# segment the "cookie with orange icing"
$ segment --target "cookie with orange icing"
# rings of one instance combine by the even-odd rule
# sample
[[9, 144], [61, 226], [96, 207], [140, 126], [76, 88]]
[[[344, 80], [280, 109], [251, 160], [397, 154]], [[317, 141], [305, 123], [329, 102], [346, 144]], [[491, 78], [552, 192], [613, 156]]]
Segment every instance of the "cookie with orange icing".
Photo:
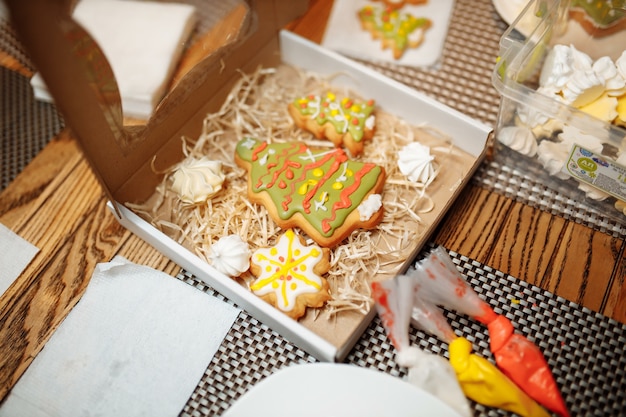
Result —
[[626, 29], [626, 0], [571, 0], [569, 7], [569, 15], [570, 19], [575, 20], [593, 37], [602, 37], [612, 35], [622, 31]]
[[409, 13], [402, 12], [392, 7], [385, 7], [385, 8], [368, 5], [359, 10], [358, 15], [362, 28], [370, 33], [373, 39], [381, 41], [382, 49], [392, 49], [394, 59], [400, 59], [408, 48], [416, 48], [421, 45], [424, 40], [426, 31], [432, 26], [431, 20], [424, 17], [417, 17]]
[[306, 245], [305, 240], [295, 234], [294, 229], [288, 229], [278, 240], [274, 246], [257, 249], [251, 256], [251, 272], [256, 276], [256, 280], [249, 286], [252, 292], [296, 320], [305, 314], [307, 307], [320, 308], [330, 299], [329, 286], [327, 280], [321, 276], [330, 269], [329, 256], [329, 249], [320, 247], [316, 245]]
[[327, 138], [339, 147], [344, 145], [353, 156], [362, 153], [365, 141], [371, 139], [375, 132], [375, 103], [373, 99], [366, 102], [360, 102], [354, 99], [346, 97], [339, 100], [334, 93], [329, 92], [324, 95], [310, 95], [296, 98], [288, 106], [289, 113], [298, 127], [312, 133], [319, 139]]
[[283, 143], [270, 143], [250, 138], [244, 138], [237, 143], [234, 162], [248, 171], [248, 197], [251, 201], [265, 206], [271, 218], [283, 229], [298, 227], [303, 230], [320, 246], [333, 247], [359, 228], [374, 228], [383, 217], [382, 194], [385, 178], [384, 168], [375, 164], [350, 160], [342, 148], [313, 149], [298, 141]]

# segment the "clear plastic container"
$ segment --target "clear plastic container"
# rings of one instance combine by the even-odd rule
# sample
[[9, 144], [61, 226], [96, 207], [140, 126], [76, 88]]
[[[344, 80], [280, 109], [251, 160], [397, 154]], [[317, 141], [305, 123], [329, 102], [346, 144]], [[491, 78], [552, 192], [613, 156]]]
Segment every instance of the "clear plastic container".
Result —
[[[558, 187], [560, 192], [572, 189], [571, 198], [583, 198], [588, 204], [626, 225], [626, 135], [626, 130], [620, 118], [608, 119], [606, 110], [601, 116], [592, 115], [571, 101], [571, 96], [556, 91], [555, 85], [564, 83], [566, 75], [558, 77], [552, 75], [563, 68], [563, 50], [571, 54], [575, 50], [587, 56], [592, 64], [601, 59], [624, 64], [616, 79], [626, 78], [626, 40], [626, 28], [607, 35], [597, 36], [586, 31], [572, 13], [574, 3], [567, 0], [531, 0], [520, 15], [502, 36], [498, 60], [491, 80], [502, 96], [495, 134], [499, 144], [518, 152], [520, 164], [533, 164], [542, 167], [548, 182]], [[623, 91], [612, 89], [609, 104], [619, 99], [626, 100], [626, 86]], [[621, 5], [609, 12], [614, 17], [615, 13], [626, 14], [622, 0], [612, 2]], [[593, 1], [607, 5], [610, 1]]]

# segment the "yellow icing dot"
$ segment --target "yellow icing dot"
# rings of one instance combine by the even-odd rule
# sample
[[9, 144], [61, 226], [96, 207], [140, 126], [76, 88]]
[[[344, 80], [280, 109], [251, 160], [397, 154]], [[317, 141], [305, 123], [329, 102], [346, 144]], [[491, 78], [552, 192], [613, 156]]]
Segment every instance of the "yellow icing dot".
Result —
[[317, 168], [313, 170], [312, 174], [316, 177], [322, 177], [324, 173], [324, 172], [321, 168]]
[[338, 182], [335, 182], [332, 186], [333, 189], [336, 190], [341, 190], [343, 188], [343, 184]]
[[273, 288], [275, 289], [279, 287], [279, 283], [276, 281], [275, 281], [271, 283], [272, 287]]
[[266, 266], [265, 270], [267, 271], [265, 272], [270, 272], [272, 271], [272, 267], [268, 265], [269, 266]]
[[361, 110], [361, 106], [356, 104], [352, 106], [351, 109], [352, 112], [360, 112]]
[[301, 264], [300, 266], [300, 270], [304, 272], [305, 270], [306, 272], [307, 268], [306, 264]]
[[291, 291], [292, 290], [296, 290], [297, 289], [297, 285], [296, 283], [292, 283], [290, 286]]
[[316, 257], [320, 255], [320, 253], [318, 249], [314, 248], [312, 248], [311, 251], [311, 255], [314, 257]]
[[351, 116], [349, 114], [345, 114], [344, 117], [346, 120], [350, 120]]
[[294, 255], [297, 257], [299, 257], [301, 253], [300, 249], [295, 249], [294, 251]]
[[298, 104], [306, 104], [308, 103], [308, 99], [304, 98], [302, 98], [298, 100]]
[[383, 26], [383, 30], [386, 31], [391, 31], [393, 29], [393, 25], [389, 23], [385, 23]]
[[328, 92], [327, 95], [328, 100], [333, 101], [336, 99], [335, 93], [334, 95], [332, 92]]
[[331, 115], [331, 116], [335, 116], [339, 113], [338, 110], [334, 109], [330, 111]]
[[298, 194], [303, 195], [304, 195], [307, 193], [309, 186], [317, 184], [318, 181], [316, 180], [309, 180], [303, 184], [299, 187], [298, 188]]
[[346, 176], [351, 177], [355, 174], [354, 173], [352, 170], [348, 169], [347, 169], [345, 173]]
[[270, 250], [271, 257], [272, 256], [276, 256], [278, 252], [278, 250], [274, 247], [273, 246]]

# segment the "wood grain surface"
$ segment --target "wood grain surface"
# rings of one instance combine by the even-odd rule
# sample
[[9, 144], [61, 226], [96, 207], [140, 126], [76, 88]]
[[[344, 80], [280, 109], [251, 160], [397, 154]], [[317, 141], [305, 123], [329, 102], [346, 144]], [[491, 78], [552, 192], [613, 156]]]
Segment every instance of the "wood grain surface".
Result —
[[[32, 263], [0, 299], [0, 399], [6, 395], [84, 292], [96, 264], [109, 261], [116, 255], [121, 255], [134, 262], [152, 267], [174, 275], [181, 269], [144, 242], [120, 226], [107, 208], [103, 191], [88, 166], [70, 132], [66, 130], [56, 137], [0, 195], [0, 222], [40, 249]], [[614, 237], [525, 205], [471, 183], [462, 193], [434, 235], [434, 242], [468, 257], [543, 288], [626, 324], [626, 261], [624, 237]], [[290, 29], [311, 40], [320, 42], [330, 10], [331, 0], [313, 0], [308, 14], [288, 25]]]

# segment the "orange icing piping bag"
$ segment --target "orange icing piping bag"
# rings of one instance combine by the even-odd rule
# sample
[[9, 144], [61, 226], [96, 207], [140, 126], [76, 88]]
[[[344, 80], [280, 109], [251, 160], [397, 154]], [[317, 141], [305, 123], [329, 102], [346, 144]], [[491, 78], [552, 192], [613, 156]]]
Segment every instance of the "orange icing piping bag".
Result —
[[396, 362], [401, 366], [408, 368], [407, 381], [412, 384], [432, 394], [447, 404], [463, 417], [472, 417], [469, 403], [463, 392], [450, 363], [444, 358], [438, 355], [426, 352], [416, 347], [410, 346], [409, 335], [409, 328], [413, 303], [413, 280], [407, 277], [400, 276], [389, 280], [372, 283], [372, 295], [376, 303], [376, 308], [389, 339], [396, 349]]
[[487, 326], [490, 334], [490, 348], [500, 369], [531, 397], [547, 408], [563, 417], [569, 416], [565, 403], [547, 363], [541, 351], [523, 335], [515, 334], [512, 323], [505, 317], [497, 314], [487, 303], [478, 296], [462, 277], [446, 251], [440, 247], [431, 252], [427, 258], [417, 264], [415, 272], [423, 298], [468, 315]]
[[504, 316], [500, 315], [488, 324], [490, 339], [490, 348], [495, 356], [496, 362], [503, 372], [519, 385], [523, 383], [524, 390], [532, 397], [547, 408], [564, 417], [570, 416], [566, 406], [543, 355], [537, 346], [522, 335], [514, 333], [513, 324]]
[[469, 398], [479, 403], [513, 412], [523, 417], [549, 417], [549, 413], [536, 402], [526, 394], [494, 365], [486, 359], [471, 353], [472, 345], [468, 340], [462, 337], [458, 337], [449, 344], [450, 362], [465, 393]]

